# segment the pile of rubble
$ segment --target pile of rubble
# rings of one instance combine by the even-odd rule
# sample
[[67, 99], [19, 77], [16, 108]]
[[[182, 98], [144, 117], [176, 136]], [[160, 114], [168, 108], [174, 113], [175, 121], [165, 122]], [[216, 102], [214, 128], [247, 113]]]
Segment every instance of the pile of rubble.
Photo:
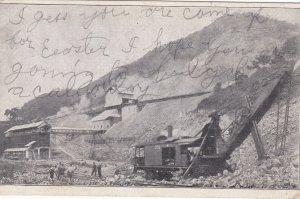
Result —
[[71, 181], [64, 175], [59, 181], [55, 178], [53, 182], [49, 179], [48, 168], [41, 164], [32, 166], [32, 169], [25, 171], [15, 171], [12, 177], [1, 177], [0, 182], [2, 184], [27, 184], [50, 185], [76, 185], [99, 186], [145, 186], [176, 187], [180, 186], [185, 187], [234, 188], [258, 188], [293, 189], [297, 187], [298, 183], [298, 178], [297, 174], [299, 165], [298, 161], [292, 160], [284, 156], [275, 156], [263, 161], [258, 164], [250, 165], [245, 165], [241, 163], [237, 165], [237, 169], [232, 173], [225, 170], [217, 175], [205, 177], [201, 176], [198, 178], [190, 178], [186, 179], [182, 178], [182, 172], [175, 172], [173, 178], [169, 181], [164, 180], [160, 181], [156, 180], [147, 180], [143, 177], [143, 173], [134, 174], [130, 174], [123, 172], [119, 175], [107, 175], [109, 172], [104, 169], [106, 176], [99, 178], [100, 177], [90, 175], [90, 166], [86, 164], [76, 171]]
[[245, 165], [236, 170], [232, 173], [225, 170], [217, 175], [205, 177], [201, 176], [198, 178], [190, 178], [186, 179], [182, 178], [182, 175], [175, 175], [178, 173], [175, 173], [173, 178], [169, 181], [145, 180], [142, 176], [138, 175], [124, 176], [122, 175], [117, 177], [111, 178], [107, 178], [105, 185], [124, 186], [167, 186], [172, 187], [176, 186], [191, 187], [198, 187], [221, 188], [256, 188], [279, 189], [295, 189], [298, 185], [298, 162], [289, 160], [283, 156], [281, 157], [272, 157], [258, 164], [245, 166]]

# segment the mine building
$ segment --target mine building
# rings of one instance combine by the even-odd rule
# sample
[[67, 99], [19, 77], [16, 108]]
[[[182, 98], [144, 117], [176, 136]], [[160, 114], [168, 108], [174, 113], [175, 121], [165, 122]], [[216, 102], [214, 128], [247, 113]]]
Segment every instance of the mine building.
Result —
[[130, 103], [135, 100], [136, 100], [134, 97], [134, 92], [130, 90], [122, 88], [119, 88], [117, 89], [113, 87], [112, 88], [111, 87], [107, 93], [106, 92], [105, 99], [105, 108], [116, 107], [117, 107], [123, 104]]
[[136, 114], [139, 110], [137, 104], [137, 100], [135, 95], [133, 91], [127, 89], [121, 88], [115, 89], [117, 88], [111, 87], [105, 96], [105, 107], [104, 105], [105, 110], [95, 117], [91, 119], [92, 125], [93, 123], [93, 128], [99, 130], [108, 130], [112, 125], [130, 117]]
[[122, 88], [115, 89], [113, 86], [107, 93], [105, 97], [105, 107], [106, 109], [110, 109], [114, 108], [118, 110], [118, 111], [121, 115], [121, 120], [124, 120], [136, 114], [139, 110], [137, 104], [137, 96], [136, 92], [133, 91], [135, 90], [130, 90]]
[[118, 110], [116, 109], [112, 109], [110, 110], [106, 110], [102, 112], [102, 113], [95, 117], [91, 119], [92, 124], [94, 129], [101, 130], [107, 130], [114, 124], [120, 121], [121, 121], [121, 116]]
[[13, 126], [13, 122], [11, 121], [0, 121], [0, 155], [4, 152], [6, 145], [5, 139], [4, 132]]
[[6, 143], [6, 148], [4, 152], [4, 158], [11, 159], [24, 159], [29, 160], [50, 159], [51, 157], [50, 134], [51, 126], [47, 123], [43, 121], [38, 122], [15, 126], [11, 127], [11, 128], [4, 132]]

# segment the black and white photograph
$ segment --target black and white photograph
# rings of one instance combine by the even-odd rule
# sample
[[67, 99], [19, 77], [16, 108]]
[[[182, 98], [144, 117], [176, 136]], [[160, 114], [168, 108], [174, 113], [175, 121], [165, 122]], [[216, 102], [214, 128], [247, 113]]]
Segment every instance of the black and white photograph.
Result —
[[269, 6], [228, 4], [204, 6], [186, 2], [175, 6], [168, 4], [135, 3], [121, 4], [106, 2], [98, 5], [78, 4], [0, 3], [0, 187], [10, 185], [29, 186], [122, 187], [130, 189], [136, 187], [212, 189], [299, 190], [299, 165], [300, 31], [300, 6], [291, 7]]

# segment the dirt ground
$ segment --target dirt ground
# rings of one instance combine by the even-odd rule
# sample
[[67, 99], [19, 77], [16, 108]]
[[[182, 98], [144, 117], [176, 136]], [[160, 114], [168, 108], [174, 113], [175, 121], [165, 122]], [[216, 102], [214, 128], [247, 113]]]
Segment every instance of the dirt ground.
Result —
[[[68, 185], [91, 186], [147, 186], [170, 187], [191, 187], [214, 188], [264, 188], [269, 189], [273, 188], [280, 189], [294, 189], [298, 187], [298, 162], [292, 161], [290, 157], [282, 156], [280, 157], [272, 157], [258, 164], [250, 165], [240, 165], [235, 171], [231, 173], [226, 170], [222, 173], [215, 176], [211, 176], [203, 177], [182, 179], [182, 172], [175, 172], [172, 179], [168, 181], [164, 180], [160, 181], [156, 180], [145, 180], [144, 173], [140, 171], [136, 174], [132, 174], [132, 166], [116, 162], [102, 162], [102, 177], [94, 176], [91, 175], [93, 161], [74, 160], [70, 161], [61, 161], [66, 166], [75, 165], [76, 169], [74, 174], [70, 180], [66, 173], [59, 180], [55, 174], [53, 180], [50, 179], [49, 169], [57, 164], [59, 161], [55, 160], [41, 161], [16, 161], [0, 160], [0, 184], [29, 185]], [[120, 169], [120, 175], [115, 175], [116, 169]]]
[[[124, 177], [124, 175], [129, 176], [132, 170], [129, 171], [130, 167], [110, 162], [101, 162], [102, 166], [101, 173], [102, 171], [102, 177], [91, 175], [92, 169], [92, 165], [94, 161], [72, 160], [65, 161], [53, 160], [27, 161], [17, 161], [1, 160], [0, 167], [0, 173], [2, 174], [0, 178], [0, 184], [26, 184], [49, 185], [99, 185], [97, 186], [106, 185], [111, 185], [115, 181], [120, 178]], [[71, 181], [65, 172], [64, 176], [58, 180], [56, 175], [54, 175], [54, 179], [51, 180], [49, 172], [50, 168], [55, 166], [59, 161], [63, 163], [66, 168], [71, 164], [75, 166], [76, 169], [73, 176]], [[120, 175], [115, 176], [115, 172], [117, 168], [121, 171]]]

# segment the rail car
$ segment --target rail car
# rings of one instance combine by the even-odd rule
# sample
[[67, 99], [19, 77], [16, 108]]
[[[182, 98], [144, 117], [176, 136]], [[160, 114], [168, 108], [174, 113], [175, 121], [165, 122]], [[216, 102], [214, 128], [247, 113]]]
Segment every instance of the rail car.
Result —
[[225, 169], [230, 169], [228, 164], [226, 162], [227, 157], [217, 154], [207, 154], [205, 149], [206, 148], [202, 147], [205, 141], [205, 137], [159, 137], [156, 141], [151, 143], [139, 144], [135, 146], [134, 159], [134, 172], [140, 171], [144, 171], [146, 179], [156, 179], [160, 180], [165, 179], [169, 180], [172, 176], [172, 172], [176, 171], [180, 171], [186, 172], [189, 168], [189, 175], [195, 177], [209, 175], [214, 175], [221, 172]]

